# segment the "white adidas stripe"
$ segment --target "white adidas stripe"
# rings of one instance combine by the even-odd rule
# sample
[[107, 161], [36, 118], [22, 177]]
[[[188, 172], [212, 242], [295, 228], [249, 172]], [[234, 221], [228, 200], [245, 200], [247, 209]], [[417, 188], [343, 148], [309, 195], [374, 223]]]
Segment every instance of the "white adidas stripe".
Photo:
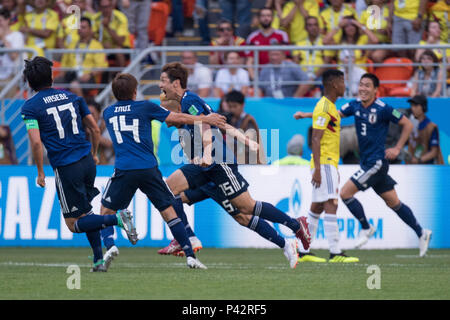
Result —
[[63, 189], [62, 183], [57, 169], [55, 169], [55, 172], [56, 184], [60, 192], [61, 197], [60, 202], [62, 207], [63, 213], [68, 213], [70, 212], [68, 207]]

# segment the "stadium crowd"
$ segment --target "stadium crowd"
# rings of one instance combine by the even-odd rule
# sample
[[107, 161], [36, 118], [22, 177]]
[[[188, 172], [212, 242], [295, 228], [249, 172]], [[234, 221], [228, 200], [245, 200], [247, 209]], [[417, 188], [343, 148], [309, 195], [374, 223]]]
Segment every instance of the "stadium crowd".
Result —
[[[32, 48], [41, 56], [49, 49], [141, 49], [164, 44], [164, 38], [195, 35], [193, 26], [197, 25], [202, 44], [211, 46], [276, 45], [292, 44], [301, 46], [385, 44], [449, 44], [450, 0], [352, 0], [271, 0], [261, 1], [239, 0], [215, 0], [220, 10], [220, 18], [211, 29], [207, 19], [213, 0], [0, 0], [0, 48]], [[374, 72], [382, 81], [394, 74], [406, 82], [380, 86], [380, 96], [423, 96], [440, 97], [449, 85], [443, 82], [450, 68], [443, 69], [443, 58], [450, 67], [450, 50], [389, 50], [388, 46], [382, 50], [289, 50], [260, 51], [258, 58], [260, 68], [254, 69], [254, 53], [242, 51], [210, 51], [207, 63], [200, 63], [196, 52], [189, 51], [181, 52], [178, 59], [190, 69], [188, 88], [203, 97], [225, 97], [229, 92], [240, 91], [245, 97], [260, 96], [279, 98], [288, 97], [317, 97], [321, 95], [320, 77], [326, 69], [339, 67], [344, 72], [349, 83], [348, 96], [356, 96], [358, 79], [366, 72]], [[100, 92], [94, 85], [110, 82], [115, 72], [101, 70], [110, 67], [125, 67], [130, 61], [130, 55], [123, 53], [107, 54], [103, 52], [89, 53], [67, 53], [51, 56], [55, 66], [64, 69], [54, 71], [55, 87], [66, 88], [87, 99], [92, 108], [102, 110], [91, 99]], [[22, 56], [16, 52], [0, 53], [0, 91], [16, 74]], [[103, 146], [107, 152], [102, 163], [111, 163], [110, 141], [106, 137]], [[254, 73], [258, 73], [259, 93], [253, 90]], [[10, 98], [16, 96], [17, 88], [12, 88], [5, 97]], [[158, 56], [150, 55], [147, 62], [155, 64]], [[103, 126], [99, 111], [96, 119]], [[80, 13], [81, 19], [76, 19], [76, 13]]]

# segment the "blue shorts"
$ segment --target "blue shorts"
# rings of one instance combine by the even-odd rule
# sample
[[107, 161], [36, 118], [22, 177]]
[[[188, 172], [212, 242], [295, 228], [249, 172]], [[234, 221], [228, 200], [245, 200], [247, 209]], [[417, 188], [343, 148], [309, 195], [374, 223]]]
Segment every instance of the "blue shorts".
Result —
[[116, 168], [105, 189], [101, 202], [104, 207], [115, 211], [127, 208], [137, 190], [140, 189], [160, 212], [166, 209], [172, 205], [175, 199], [172, 193], [163, 179], [158, 167], [148, 169], [126, 170], [121, 170]]
[[188, 182], [189, 186], [189, 189], [195, 189], [201, 187], [211, 181], [218, 189], [224, 198], [229, 200], [233, 199], [246, 191], [248, 187], [248, 183], [238, 171], [238, 166], [235, 164], [230, 164], [222, 163], [220, 164], [216, 164], [210, 167], [206, 170], [198, 165], [188, 164], [180, 168]]
[[232, 205], [230, 201], [226, 198], [220, 188], [215, 185], [215, 184], [211, 182], [195, 189], [189, 189], [184, 191], [186, 197], [187, 197], [189, 205], [200, 202], [209, 198], [213, 199], [217, 203], [226, 211], [232, 216], [240, 213], [238, 209]]
[[385, 160], [378, 160], [374, 165], [365, 170], [361, 168], [350, 178], [355, 184], [359, 190], [364, 191], [369, 188], [372, 187], [375, 192], [380, 195], [383, 193], [394, 189], [396, 182], [392, 177], [388, 175], [389, 163]]
[[90, 212], [92, 209], [91, 203], [92, 199], [100, 193], [98, 189], [94, 187], [95, 178], [96, 176], [96, 166], [91, 154], [90, 153], [78, 161], [68, 165], [54, 168], [56, 187], [59, 201], [61, 206], [62, 212], [64, 218], [77, 218], [83, 214]]

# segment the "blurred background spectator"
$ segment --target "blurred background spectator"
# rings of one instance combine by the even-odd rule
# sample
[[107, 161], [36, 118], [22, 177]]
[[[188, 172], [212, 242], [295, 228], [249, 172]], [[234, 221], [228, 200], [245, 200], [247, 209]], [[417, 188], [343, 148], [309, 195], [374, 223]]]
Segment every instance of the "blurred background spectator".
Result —
[[[259, 29], [251, 33], [248, 37], [246, 41], [246, 45], [253, 45], [257, 46], [272, 45], [289, 44], [289, 39], [288, 34], [284, 31], [272, 28], [273, 15], [271, 10], [267, 8], [263, 8], [259, 10], [258, 17]], [[254, 73], [258, 71], [254, 69], [253, 65], [254, 61], [254, 55], [253, 51], [249, 51], [251, 52], [247, 52], [247, 65], [251, 80], [254, 79]], [[269, 63], [269, 51], [259, 51], [258, 60], [260, 65], [263, 65]]]
[[438, 21], [441, 27], [441, 40], [447, 43], [450, 42], [449, 32], [450, 24], [449, 20], [450, 10], [450, 0], [438, 0], [436, 3], [432, 4], [429, 10], [429, 19], [433, 20], [434, 19]]
[[6, 125], [0, 125], [0, 164], [17, 164], [18, 162], [16, 156], [16, 152], [12, 136], [10, 127]]
[[259, 79], [261, 82], [261, 86], [264, 96], [268, 97], [272, 97], [280, 99], [286, 97], [303, 97], [310, 87], [306, 84], [284, 83], [287, 82], [292, 82], [307, 81], [308, 77], [306, 73], [302, 71], [299, 65], [296, 64], [291, 61], [286, 60], [286, 53], [282, 50], [274, 50], [269, 52], [269, 57], [270, 65], [262, 69]]
[[[220, 20], [218, 24], [217, 31], [218, 37], [212, 40], [211, 46], [238, 46], [245, 45], [245, 39], [236, 35], [235, 36], [233, 24], [227, 20]], [[214, 65], [224, 64], [225, 59], [224, 58], [225, 52], [217, 51], [211, 51], [209, 59], [209, 64]], [[245, 57], [245, 52], [242, 51], [238, 53], [241, 57]]]
[[[24, 39], [23, 34], [17, 31], [12, 31], [10, 28], [10, 24], [11, 18], [9, 10], [3, 7], [0, 11], [0, 48], [6, 48], [19, 49], [24, 47]], [[19, 70], [20, 59], [21, 54], [14, 52], [8, 53], [0, 53], [0, 93], [6, 85], [12, 80]], [[10, 98], [14, 97], [18, 88], [17, 86], [8, 91], [5, 98]]]
[[271, 165], [310, 165], [310, 161], [306, 160], [307, 159], [302, 158], [303, 153], [304, 137], [299, 134], [295, 134], [289, 141], [287, 145], [287, 156], [281, 159], [274, 161]]
[[19, 31], [20, 26], [19, 19], [19, 8], [18, 4], [16, 0], [1, 0], [0, 3], [0, 8], [6, 9], [9, 11], [10, 15], [10, 20], [9, 25], [10, 23], [10, 29], [13, 31]]
[[[79, 85], [86, 85], [100, 83], [102, 76], [102, 71], [98, 70], [91, 70], [94, 68], [104, 68], [108, 67], [106, 56], [104, 53], [65, 53], [62, 58], [61, 63], [61, 67], [74, 69], [74, 71], [64, 71], [60, 73], [59, 77], [54, 80], [55, 84], [62, 83], [70, 84], [70, 90], [80, 96], [88, 97], [89, 95], [94, 96], [97, 92], [91, 88], [83, 88]], [[78, 30], [78, 38], [77, 42], [71, 42], [70, 46], [66, 49], [80, 49], [103, 50], [102, 44], [93, 37], [91, 22], [89, 18], [83, 17], [80, 21], [80, 27]]]
[[421, 55], [419, 59], [421, 66], [418, 67], [414, 74], [413, 78], [413, 82], [411, 94], [412, 96], [419, 95], [423, 95], [431, 97], [440, 97], [443, 92], [442, 80], [443, 74], [443, 70], [440, 68], [438, 59], [434, 52], [430, 50], [425, 50]]
[[411, 164], [444, 164], [443, 158], [439, 142], [439, 131], [437, 125], [434, 123], [425, 115], [428, 109], [427, 98], [423, 95], [418, 95], [408, 100], [411, 106], [412, 113], [419, 122], [418, 129], [418, 135], [416, 139], [410, 139], [408, 148], [411, 158]]
[[[441, 41], [441, 27], [438, 21], [434, 20], [429, 20], [427, 24], [427, 36], [426, 40], [422, 40], [418, 43], [421, 45], [444, 44], [448, 44], [448, 41]], [[433, 51], [437, 57], [438, 61], [442, 61], [444, 54], [443, 49], [433, 49]], [[415, 61], [419, 61], [422, 54], [425, 50], [420, 48], [415, 51]], [[446, 52], [447, 61], [450, 61], [450, 48]]]
[[258, 125], [254, 117], [244, 111], [245, 101], [244, 95], [239, 91], [233, 91], [227, 93], [224, 97], [231, 116], [231, 125], [238, 129], [242, 129], [245, 135], [250, 139], [257, 142], [260, 147], [258, 152], [251, 151], [248, 147], [234, 139], [234, 153], [236, 156], [238, 164], [265, 164], [267, 161], [264, 152], [261, 138]]
[[135, 36], [135, 48], [142, 50], [148, 47], [149, 42], [147, 28], [151, 11], [151, 0], [121, 0], [121, 8], [122, 12], [126, 15], [128, 22], [128, 28], [129, 32]]
[[181, 62], [187, 67], [189, 72], [188, 79], [188, 89], [196, 93], [201, 97], [207, 97], [212, 95], [213, 80], [212, 71], [207, 67], [197, 61], [197, 57], [194, 51], [184, 51], [181, 55]]
[[251, 0], [219, 0], [219, 5], [222, 11], [222, 18], [232, 22], [233, 25], [239, 25], [236, 31], [237, 35], [245, 39], [251, 32], [250, 27], [252, 16], [251, 14], [252, 2]]
[[334, 33], [334, 42], [339, 43], [342, 36], [342, 28], [339, 26], [342, 20], [345, 17], [351, 16], [356, 17], [358, 16], [355, 10], [349, 5], [344, 3], [344, 0], [329, 0], [330, 6], [323, 10], [320, 14], [320, 18], [319, 22], [322, 29], [322, 33], [326, 35], [328, 33], [332, 31], [337, 28], [337, 29]]
[[201, 37], [201, 44], [204, 45], [209, 45], [211, 41], [209, 28], [208, 23], [208, 13], [209, 1], [207, 0], [196, 0], [195, 4], [194, 17], [198, 25], [199, 29], [199, 33]]
[[226, 66], [218, 71], [215, 78], [214, 95], [217, 97], [221, 97], [225, 94], [233, 90], [241, 91], [246, 97], [250, 84], [249, 76], [248, 71], [238, 66], [243, 64], [238, 52], [230, 51], [225, 54]]

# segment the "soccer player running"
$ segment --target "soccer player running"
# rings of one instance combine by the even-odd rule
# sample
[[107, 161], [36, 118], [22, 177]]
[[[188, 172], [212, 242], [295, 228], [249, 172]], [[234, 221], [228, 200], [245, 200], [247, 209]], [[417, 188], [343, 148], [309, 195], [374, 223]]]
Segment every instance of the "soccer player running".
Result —
[[[100, 131], [83, 98], [77, 96], [72, 93], [51, 88], [53, 82], [52, 75], [52, 62], [42, 57], [36, 57], [25, 61], [24, 78], [32, 89], [37, 92], [34, 96], [26, 101], [21, 111], [28, 132], [32, 153], [38, 172], [37, 182], [39, 186], [46, 187], [45, 174], [43, 168], [43, 143], [47, 149], [49, 161], [54, 171], [58, 197], [65, 222], [69, 230], [74, 233], [86, 233], [89, 242], [94, 254], [92, 272], [102, 272], [106, 271], [103, 260], [100, 232], [104, 227], [117, 225], [125, 230], [129, 239], [133, 244], [135, 228], [129, 213], [120, 211], [113, 215], [102, 216], [93, 214], [90, 202], [99, 192], [94, 186], [98, 159], [96, 155], [100, 136]], [[92, 144], [86, 139], [85, 128], [92, 138]]]
[[[301, 241], [304, 247], [308, 247], [311, 240], [305, 216], [297, 219], [292, 218], [269, 203], [254, 200], [247, 191], [248, 183], [239, 172], [235, 157], [227, 147], [218, 129], [203, 123], [200, 127], [190, 125], [184, 127], [185, 133], [180, 136], [180, 143], [183, 147], [186, 155], [192, 162], [175, 171], [166, 181], [174, 194], [178, 195], [187, 189], [200, 187], [210, 182], [220, 189], [224, 197], [243, 214], [251, 216], [252, 222], [256, 224], [258, 219], [262, 219], [276, 223], [280, 223], [290, 228]], [[186, 89], [188, 72], [182, 64], [175, 62], [165, 65], [162, 69], [159, 86], [169, 100], [177, 100], [180, 104], [182, 113], [196, 115], [213, 113], [212, 109], [199, 97]], [[290, 267], [294, 269], [297, 263], [296, 241], [290, 241], [285, 243], [288, 247]], [[199, 139], [201, 143], [200, 148], [196, 147]]]
[[[419, 239], [419, 256], [424, 256], [427, 252], [432, 232], [421, 227], [410, 208], [400, 201], [394, 187], [396, 183], [388, 173], [389, 165], [388, 161], [396, 158], [407, 141], [413, 127], [408, 118], [376, 97], [379, 84], [379, 80], [375, 75], [368, 73], [361, 77], [359, 85], [358, 99], [352, 101], [344, 105], [338, 113], [343, 117], [354, 116], [361, 160], [360, 164], [361, 168], [346, 182], [341, 191], [340, 195], [349, 210], [360, 222], [362, 227], [361, 234], [356, 246], [358, 248], [365, 244], [374, 233], [375, 229], [368, 222], [361, 204], [354, 196], [357, 192], [372, 188], [401, 219], [405, 223], [414, 230]], [[395, 147], [385, 149], [385, 143], [388, 131], [389, 122], [397, 123], [402, 126], [401, 135]], [[297, 113], [298, 118], [307, 117], [307, 113]]]
[[[113, 94], [118, 101], [104, 110], [103, 117], [112, 140], [114, 149], [116, 155], [114, 172], [105, 189], [102, 199], [101, 214], [106, 215], [114, 214], [118, 210], [126, 209], [138, 188], [143, 192], [159, 211], [169, 227], [174, 237], [180, 244], [187, 258], [187, 264], [189, 268], [207, 269], [196, 257], [193, 251], [183, 223], [174, 210], [174, 196], [162, 178], [153, 151], [151, 121], [154, 119], [174, 125], [193, 124], [197, 121], [220, 126], [225, 123], [225, 117], [216, 114], [196, 116], [174, 113], [149, 101], [135, 101], [137, 92], [137, 79], [130, 74], [118, 74], [113, 81], [112, 86]], [[105, 266], [109, 266], [115, 255], [110, 249], [105, 254]], [[113, 227], [109, 231], [113, 234]]]
[[[338, 165], [339, 161], [340, 128], [341, 118], [335, 104], [336, 100], [344, 94], [346, 90], [343, 71], [331, 69], [324, 72], [323, 77], [324, 96], [319, 100], [314, 109], [313, 113], [297, 113], [293, 116], [297, 119], [304, 117], [312, 117], [312, 156], [311, 160], [313, 193], [312, 194], [312, 201], [308, 215], [309, 230], [314, 238], [321, 213], [325, 210], [324, 219], [324, 227], [325, 235], [328, 240], [330, 253], [329, 262], [358, 262], [359, 258], [346, 256], [339, 248], [339, 234], [336, 215], [338, 203], [339, 181]], [[326, 262], [325, 259], [317, 257], [306, 248], [300, 248], [299, 262]]]

